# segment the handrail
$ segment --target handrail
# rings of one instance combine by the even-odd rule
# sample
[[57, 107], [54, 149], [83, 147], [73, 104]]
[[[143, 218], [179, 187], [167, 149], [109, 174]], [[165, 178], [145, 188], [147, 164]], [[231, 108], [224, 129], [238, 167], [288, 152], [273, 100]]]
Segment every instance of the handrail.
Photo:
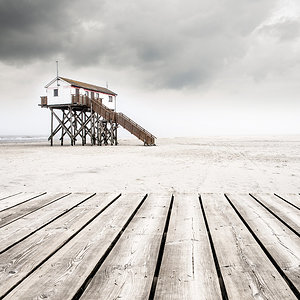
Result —
[[[104, 112], [104, 114], [102, 116], [107, 119], [111, 120], [116, 121], [116, 114], [115, 112], [111, 110], [103, 104], [96, 101], [95, 99], [89, 98], [93, 104], [94, 104], [100, 108], [100, 112], [99, 112], [101, 115], [101, 110], [105, 111]], [[107, 117], [108, 115], [108, 119]]]
[[137, 127], [139, 129], [148, 135], [154, 138], [157, 138], [149, 132], [138, 124], [131, 119], [127, 116], [122, 113], [117, 113], [118, 116], [121, 116], [125, 119], [130, 123], [131, 123]]
[[[144, 143], [152, 146], [155, 142], [156, 137], [149, 132], [131, 119], [122, 113], [118, 113], [110, 109], [101, 102], [97, 101], [97, 99], [91, 98], [85, 95], [72, 95], [72, 103], [77, 103], [85, 105], [90, 107], [103, 117], [104, 119], [109, 120], [116, 122], [140, 139], [144, 141]], [[129, 123], [129, 126], [125, 123]]]

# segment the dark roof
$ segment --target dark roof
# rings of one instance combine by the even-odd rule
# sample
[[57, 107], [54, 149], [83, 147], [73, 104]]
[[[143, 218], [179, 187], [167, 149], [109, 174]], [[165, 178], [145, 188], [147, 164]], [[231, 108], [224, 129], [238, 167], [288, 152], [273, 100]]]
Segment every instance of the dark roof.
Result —
[[73, 86], [82, 88], [87, 89], [94, 91], [116, 96], [117, 94], [106, 88], [90, 84], [74, 80], [62, 77], [58, 77], [61, 79], [69, 83]]

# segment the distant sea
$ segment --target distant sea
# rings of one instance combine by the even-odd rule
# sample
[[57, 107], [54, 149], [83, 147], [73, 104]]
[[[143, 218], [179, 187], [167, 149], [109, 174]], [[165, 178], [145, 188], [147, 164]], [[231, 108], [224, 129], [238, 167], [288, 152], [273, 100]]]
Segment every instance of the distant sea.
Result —
[[28, 143], [43, 142], [47, 142], [48, 137], [44, 136], [40, 136], [22, 135], [6, 135], [4, 136], [0, 136], [0, 144], [9, 143]]

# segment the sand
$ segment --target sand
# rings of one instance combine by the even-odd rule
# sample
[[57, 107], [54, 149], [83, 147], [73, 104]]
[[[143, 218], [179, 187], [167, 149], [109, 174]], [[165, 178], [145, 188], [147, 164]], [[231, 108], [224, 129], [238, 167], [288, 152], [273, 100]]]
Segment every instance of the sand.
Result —
[[120, 146], [105, 146], [101, 147], [93, 146], [58, 146], [51, 147], [46, 142], [25, 144], [0, 144], [0, 191], [17, 192], [21, 191], [36, 192], [44, 191], [51, 192], [146, 192], [174, 191], [183, 192], [260, 193], [264, 192], [279, 193], [300, 193], [300, 136], [287, 136], [282, 137], [217, 137], [158, 139], [156, 147], [145, 147], [137, 140], [120, 140]]

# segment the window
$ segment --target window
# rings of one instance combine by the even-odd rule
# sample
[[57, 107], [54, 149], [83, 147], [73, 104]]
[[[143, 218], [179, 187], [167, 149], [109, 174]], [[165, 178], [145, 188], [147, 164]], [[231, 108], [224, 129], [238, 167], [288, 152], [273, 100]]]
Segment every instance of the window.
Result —
[[54, 89], [54, 97], [57, 97], [58, 95], [58, 89]]
[[99, 97], [99, 93], [96, 93], [96, 99], [100, 98]]
[[113, 97], [111, 96], [109, 96], [109, 102], [113, 102]]
[[89, 96], [89, 92], [87, 91], [85, 91], [85, 95], [88, 96]]

